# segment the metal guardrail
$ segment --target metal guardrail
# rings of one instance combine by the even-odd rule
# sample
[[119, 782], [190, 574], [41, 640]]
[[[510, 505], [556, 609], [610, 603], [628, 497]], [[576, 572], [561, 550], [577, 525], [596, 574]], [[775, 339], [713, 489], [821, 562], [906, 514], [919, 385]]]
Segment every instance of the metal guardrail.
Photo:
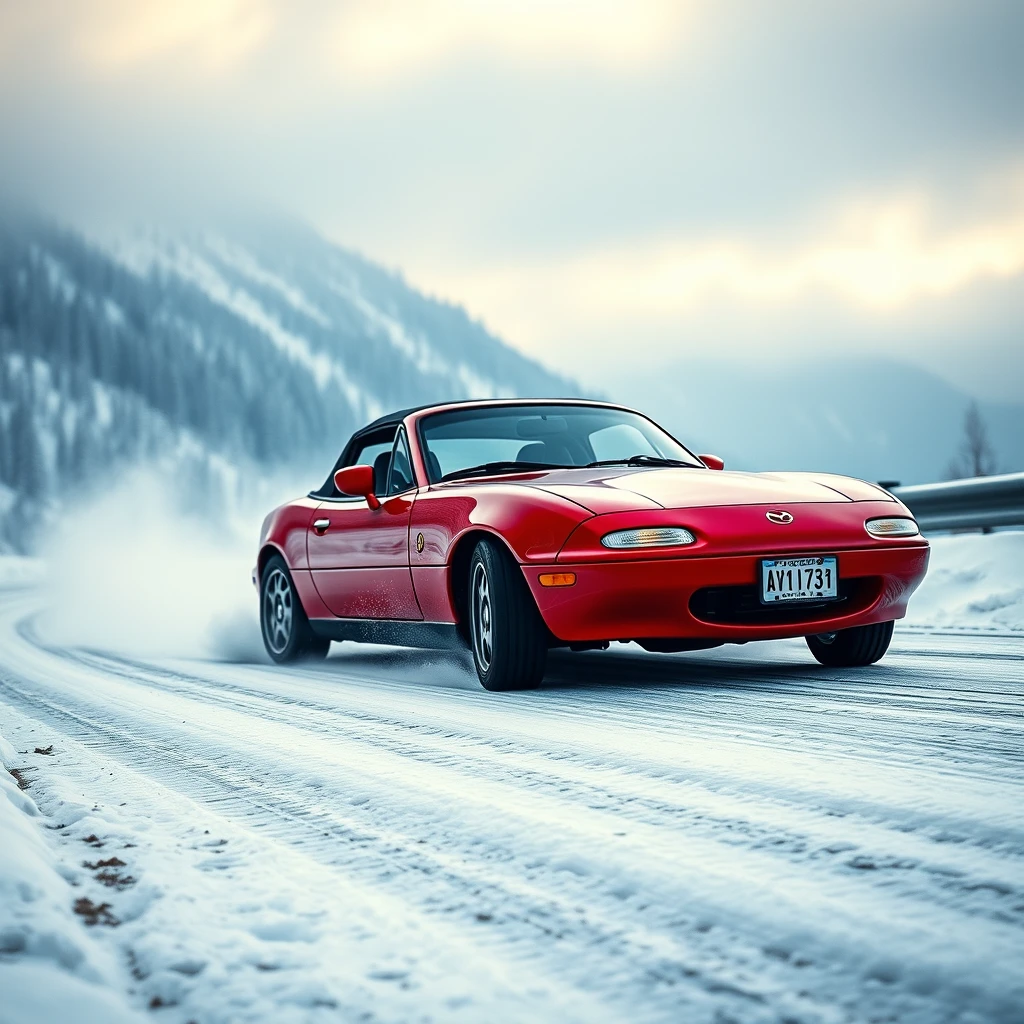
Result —
[[957, 480], [948, 482], [891, 488], [892, 493], [910, 508], [923, 531], [985, 528], [1024, 525], [1024, 472], [1004, 475]]

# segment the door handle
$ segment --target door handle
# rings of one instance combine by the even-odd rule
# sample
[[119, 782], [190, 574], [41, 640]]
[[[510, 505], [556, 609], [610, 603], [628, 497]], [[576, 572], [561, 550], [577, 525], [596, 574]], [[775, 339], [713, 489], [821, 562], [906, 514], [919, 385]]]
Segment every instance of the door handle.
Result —
[[325, 518], [315, 520], [313, 524], [314, 529], [319, 535], [325, 533], [330, 526], [330, 520]]

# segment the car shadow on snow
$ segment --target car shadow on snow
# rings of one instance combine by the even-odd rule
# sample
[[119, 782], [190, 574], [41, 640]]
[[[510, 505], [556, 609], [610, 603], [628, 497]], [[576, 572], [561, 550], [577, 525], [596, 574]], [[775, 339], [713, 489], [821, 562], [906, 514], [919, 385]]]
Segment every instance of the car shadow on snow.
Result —
[[[813, 659], [802, 641], [782, 641], [741, 646], [730, 645], [707, 651], [672, 654], [647, 653], [634, 645], [581, 653], [560, 649], [550, 650], [542, 691], [575, 690], [613, 687], [636, 690], [653, 687], [687, 689], [702, 688], [759, 689], [768, 684], [823, 683], [835, 682], [837, 670], [822, 669]], [[330, 658], [322, 664], [304, 666], [303, 671], [328, 676], [341, 672], [435, 687], [476, 691], [480, 689], [469, 651], [434, 651], [347, 643], [336, 646]], [[859, 673], [879, 671], [873, 668], [838, 671]]]
[[375, 677], [384, 676], [391, 680], [403, 682], [419, 682], [435, 687], [472, 690], [479, 688], [470, 652], [458, 650], [431, 650], [345, 642], [341, 644], [334, 644], [331, 654], [323, 664], [314, 666], [307, 665], [305, 669], [330, 674], [342, 672]]
[[654, 654], [632, 647], [618, 651], [575, 653], [563, 650], [550, 651], [543, 690], [616, 687], [634, 689], [650, 687], [759, 689], [766, 684], [834, 680], [836, 671], [822, 669], [800, 641], [799, 647], [759, 644], [744, 649], [733, 646], [698, 652], [674, 654]]

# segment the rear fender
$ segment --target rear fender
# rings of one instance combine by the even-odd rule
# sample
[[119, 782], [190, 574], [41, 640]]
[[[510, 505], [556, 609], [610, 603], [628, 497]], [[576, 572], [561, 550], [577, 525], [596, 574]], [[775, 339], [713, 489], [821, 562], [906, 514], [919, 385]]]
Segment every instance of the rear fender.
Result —
[[263, 524], [260, 543], [261, 551], [268, 546], [276, 548], [283, 556], [290, 570], [308, 569], [307, 542], [308, 530], [316, 509], [322, 504], [319, 500], [304, 498], [278, 507], [267, 516]]
[[317, 508], [322, 504], [319, 500], [304, 498], [281, 506], [270, 513], [264, 521], [261, 533], [260, 549], [257, 561], [257, 577], [255, 581], [257, 588], [267, 561], [276, 554], [283, 558], [289, 570], [305, 613], [310, 618], [330, 618], [331, 614], [317, 592], [308, 569], [307, 542], [309, 526]]

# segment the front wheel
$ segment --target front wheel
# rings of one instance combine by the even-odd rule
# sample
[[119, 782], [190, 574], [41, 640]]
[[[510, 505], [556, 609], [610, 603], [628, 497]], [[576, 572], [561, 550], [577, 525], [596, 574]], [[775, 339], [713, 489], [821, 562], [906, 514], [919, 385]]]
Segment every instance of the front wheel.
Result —
[[508, 554], [494, 542], [482, 540], [475, 549], [469, 568], [469, 622], [474, 660], [478, 676], [484, 688], [491, 691], [504, 691], [537, 688], [543, 677], [547, 653], [547, 633], [521, 572]]
[[315, 660], [326, 657], [331, 641], [318, 637], [313, 633], [284, 560], [277, 554], [268, 560], [261, 578], [261, 629], [266, 650], [274, 662], [281, 663], [303, 659]]
[[893, 634], [894, 621], [875, 624], [806, 637], [807, 646], [818, 662], [828, 667], [854, 667], [870, 665], [880, 660], [887, 651]]

